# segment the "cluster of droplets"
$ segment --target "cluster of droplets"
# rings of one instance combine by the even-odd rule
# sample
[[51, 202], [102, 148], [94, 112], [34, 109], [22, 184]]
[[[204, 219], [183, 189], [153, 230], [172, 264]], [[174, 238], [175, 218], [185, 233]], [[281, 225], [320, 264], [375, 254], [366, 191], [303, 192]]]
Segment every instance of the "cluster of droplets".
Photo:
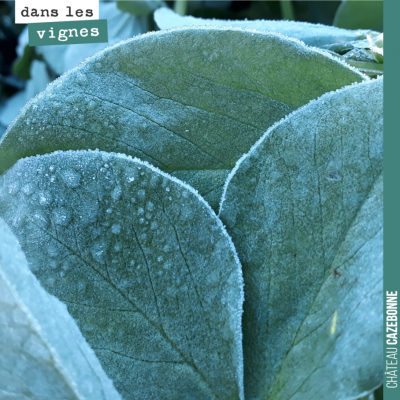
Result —
[[[216, 221], [197, 232], [194, 227], [202, 225], [203, 216], [209, 217], [213, 215], [206, 205], [193, 190], [149, 166], [124, 156], [94, 152], [59, 152], [54, 154], [28, 159], [18, 163], [16, 168], [19, 174], [29, 171], [22, 179], [10, 179], [7, 194], [15, 198], [13, 205], [15, 211], [18, 203], [29, 203], [24, 214], [40, 228], [24, 227], [28, 241], [40, 232], [42, 237], [35, 239], [38, 249], [32, 252], [32, 269], [37, 273], [46, 289], [64, 299], [73, 298], [88, 305], [107, 304], [108, 300], [101, 297], [113, 292], [117, 301], [124, 302], [124, 308], [136, 306], [156, 322], [160, 311], [167, 313], [173, 322], [169, 329], [176, 335], [181, 336], [180, 313], [187, 314], [187, 319], [183, 322], [189, 334], [201, 342], [212, 333], [206, 331], [202, 332], [201, 324], [215, 314], [217, 322], [226, 318], [226, 313], [221, 311], [223, 304], [219, 300], [221, 289], [217, 283], [223, 276], [215, 270], [227, 262], [219, 253], [223, 253], [214, 237], [219, 234]], [[86, 309], [71, 305], [71, 312], [83, 331]], [[204, 299], [200, 287], [208, 285], [213, 294]], [[197, 271], [195, 267], [199, 262], [203, 268]], [[209, 311], [210, 315], [205, 316], [203, 306]], [[177, 303], [181, 305], [180, 312], [176, 310]], [[22, 182], [18, 187], [11, 182]], [[154, 290], [158, 299], [154, 301]], [[211, 267], [210, 274], [205, 273]]]

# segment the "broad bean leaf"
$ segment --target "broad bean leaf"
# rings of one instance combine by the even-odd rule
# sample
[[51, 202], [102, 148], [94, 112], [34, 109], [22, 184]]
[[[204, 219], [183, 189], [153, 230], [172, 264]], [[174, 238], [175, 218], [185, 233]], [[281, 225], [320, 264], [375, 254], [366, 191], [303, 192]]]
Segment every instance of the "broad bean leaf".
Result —
[[382, 344], [383, 340], [382, 324], [383, 294], [383, 180], [381, 174], [377, 179], [357, 214], [339, 248], [331, 265], [332, 273], [327, 275], [306, 317], [299, 328], [274, 383], [270, 398], [299, 400], [308, 399], [331, 399], [358, 398], [368, 395], [383, 382], [382, 360], [383, 356]]
[[98, 149], [106, 151], [116, 151], [138, 157], [185, 181], [197, 189], [216, 210], [226, 177], [237, 161], [273, 123], [292, 111], [324, 93], [367, 78], [344, 64], [316, 50], [308, 48], [297, 41], [274, 34], [236, 28], [203, 28], [199, 27], [157, 32], [137, 37], [104, 50], [48, 86], [46, 90], [27, 105], [9, 128], [0, 143], [0, 174], [20, 158], [60, 150]]
[[243, 369], [241, 335], [241, 320], [243, 296], [241, 268], [231, 241], [222, 224], [208, 205], [192, 188], [140, 161], [125, 156], [96, 151], [68, 151], [20, 160], [0, 178], [0, 213], [10, 225], [20, 241], [31, 268], [46, 290], [64, 302], [107, 373], [124, 399], [243, 399]]
[[334, 26], [347, 29], [373, 29], [382, 32], [383, 30], [383, 0], [367, 1], [357, 1], [351, 0], [349, 1], [343, 0], [337, 10], [333, 23]]
[[93, 351], [82, 336], [74, 320], [68, 313], [64, 304], [46, 292], [28, 268], [27, 262], [18, 242], [5, 223], [0, 219], [0, 346], [0, 398], [26, 400], [30, 399], [73, 400], [122, 400], [108, 377], [107, 377]]
[[375, 189], [382, 170], [383, 108], [383, 79], [355, 85], [327, 94], [296, 111], [270, 129], [239, 162], [228, 178], [221, 203], [220, 216], [235, 243], [243, 268], [246, 292], [243, 323], [245, 372], [245, 396], [250, 399], [318, 399], [357, 398], [358, 394], [374, 389], [382, 379], [381, 336], [382, 305], [380, 299], [382, 288], [381, 204], [376, 200]]
[[372, 33], [377, 34], [377, 32], [372, 32], [368, 30], [349, 30], [325, 25], [290, 21], [284, 20], [280, 21], [268, 20], [230, 20], [206, 19], [178, 15], [168, 8], [161, 8], [155, 11], [154, 17], [157, 24], [160, 29], [169, 29], [178, 27], [191, 26], [235, 27], [255, 29], [261, 31], [275, 32], [301, 40], [305, 43], [310, 46], [320, 47], [334, 43], [346, 42], [366, 39], [368, 33]]

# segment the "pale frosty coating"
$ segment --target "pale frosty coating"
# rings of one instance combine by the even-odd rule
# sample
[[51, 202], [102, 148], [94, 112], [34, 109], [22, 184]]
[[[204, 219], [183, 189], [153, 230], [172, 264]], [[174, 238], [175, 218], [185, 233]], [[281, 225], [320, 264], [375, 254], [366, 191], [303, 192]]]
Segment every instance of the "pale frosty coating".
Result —
[[252, 20], [229, 20], [207, 19], [197, 18], [189, 16], [180, 16], [168, 8], [162, 8], [155, 11], [154, 17], [155, 21], [160, 29], [168, 29], [187, 26], [198, 26], [227, 27], [235, 27], [256, 29], [260, 31], [276, 32], [291, 37], [301, 40], [307, 45], [319, 47], [335, 43], [340, 43], [366, 39], [368, 34], [378, 34], [378, 32], [367, 30], [351, 30], [343, 29], [331, 26], [294, 21]]
[[299, 400], [310, 399], [361, 399], [382, 384], [383, 378], [382, 362], [383, 356], [383, 331], [382, 327], [383, 291], [383, 178], [380, 174], [355, 217], [331, 264], [331, 269], [338, 273], [328, 274], [317, 295], [307, 316], [298, 330], [288, 353], [276, 378], [270, 398]]
[[26, 260], [17, 240], [2, 219], [0, 219], [0, 399], [31, 400], [116, 400], [121, 399], [110, 380], [106, 375], [94, 353], [90, 348], [64, 305], [46, 292], [28, 268]]
[[20, 160], [0, 178], [0, 213], [10, 225], [20, 241], [32, 270], [47, 290], [64, 302], [107, 373], [124, 399], [200, 399], [243, 399], [243, 373], [241, 323], [243, 295], [241, 268], [231, 241], [222, 224], [208, 205], [193, 189], [147, 164], [126, 156], [96, 151], [68, 151]]
[[[383, 110], [383, 79], [355, 85], [327, 94], [296, 111], [270, 129], [238, 163], [227, 180], [221, 205], [220, 216], [232, 238], [242, 263], [246, 292], [243, 325], [246, 399], [286, 399], [298, 392], [308, 399], [325, 399], [352, 398], [377, 386], [382, 379], [381, 346], [381, 330], [382, 306], [377, 297], [382, 289], [381, 245], [370, 243], [370, 224], [382, 223], [380, 215], [375, 223], [370, 216], [361, 218], [364, 212], [360, 210], [382, 170]], [[339, 310], [337, 334], [331, 337], [326, 336], [333, 310]], [[339, 259], [347, 258], [342, 247], [352, 246], [348, 253], [350, 258], [364, 244], [363, 250], [350, 263], [340, 266]], [[361, 301], [365, 294], [365, 299], [358, 309], [352, 299], [355, 295]], [[291, 347], [307, 335], [311, 335], [296, 348]], [[327, 309], [317, 311], [322, 301], [327, 302]], [[318, 391], [310, 384], [319, 379]], [[364, 274], [369, 274], [371, 281], [367, 284]], [[359, 221], [360, 226], [351, 228], [354, 221]], [[356, 229], [358, 233], [353, 235], [349, 232]], [[343, 380], [343, 374], [352, 378]], [[336, 268], [341, 275], [334, 274]]]
[[145, 34], [105, 49], [52, 83], [47, 89], [25, 106], [0, 143], [0, 173], [8, 168], [20, 158], [60, 150], [95, 149], [125, 153], [147, 161], [195, 187], [213, 208], [217, 209], [226, 177], [242, 154], [248, 151], [268, 128], [290, 112], [329, 91], [366, 79], [363, 75], [341, 62], [306, 46], [299, 41], [276, 34], [238, 28], [195, 27]]

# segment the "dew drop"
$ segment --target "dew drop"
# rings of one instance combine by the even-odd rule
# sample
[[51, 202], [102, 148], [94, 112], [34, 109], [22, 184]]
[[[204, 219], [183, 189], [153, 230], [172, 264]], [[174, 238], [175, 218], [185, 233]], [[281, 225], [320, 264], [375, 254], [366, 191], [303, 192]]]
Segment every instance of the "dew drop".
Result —
[[118, 201], [121, 198], [122, 190], [120, 186], [116, 186], [111, 195], [111, 196], [114, 201]]
[[81, 178], [80, 174], [70, 169], [68, 169], [63, 171], [62, 170], [61, 175], [63, 180], [66, 185], [71, 188], [75, 188], [79, 186]]
[[111, 229], [113, 234], [120, 234], [121, 230], [121, 226], [119, 224], [116, 224], [112, 225]]

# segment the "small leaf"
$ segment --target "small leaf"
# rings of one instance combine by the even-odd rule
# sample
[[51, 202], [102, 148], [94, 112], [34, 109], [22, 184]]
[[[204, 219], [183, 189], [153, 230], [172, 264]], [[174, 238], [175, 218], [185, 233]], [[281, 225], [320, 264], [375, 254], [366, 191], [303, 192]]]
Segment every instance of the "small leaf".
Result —
[[382, 32], [383, 28], [383, 0], [376, 1], [359, 1], [351, 0], [349, 1], [343, 0], [336, 13], [333, 23], [334, 26], [347, 29], [371, 29]]
[[20, 158], [60, 150], [98, 149], [106, 151], [116, 151], [139, 157], [185, 181], [197, 189], [215, 209], [218, 205], [226, 177], [242, 154], [248, 150], [269, 126], [293, 110], [324, 93], [367, 78], [346, 65], [300, 43], [277, 35], [249, 30], [205, 27], [163, 31], [134, 38], [104, 50], [51, 84], [43, 93], [28, 104], [0, 141], [0, 173], [8, 168]]
[[349, 30], [318, 24], [314, 24], [302, 22], [286, 21], [260, 20], [229, 20], [205, 19], [188, 16], [183, 17], [166, 8], [162, 8], [155, 11], [154, 17], [157, 24], [160, 29], [166, 29], [191, 26], [236, 27], [254, 29], [261, 31], [275, 32], [301, 40], [309, 46], [321, 47], [328, 44], [353, 41], [367, 38], [368, 30]]
[[64, 305], [46, 292], [30, 271], [19, 244], [4, 221], [0, 219], [0, 311], [1, 315], [0, 324], [0, 392], [2, 398], [23, 400], [36, 399], [121, 400], [121, 398], [104, 372], [94, 353], [90, 348]]
[[107, 373], [124, 399], [152, 399], [175, 400], [179, 398], [204, 399], [243, 399], [241, 325], [243, 295], [241, 268], [231, 241], [220, 221], [204, 200], [188, 186], [144, 163], [124, 156], [101, 152], [71, 151], [23, 159], [0, 177], [0, 213], [8, 222], [20, 241], [32, 270], [46, 289], [65, 303]]
[[33, 47], [26, 45], [23, 51], [23, 54], [14, 61], [12, 68], [13, 74], [19, 78], [25, 80], [31, 79], [30, 71], [30, 67], [32, 62], [35, 58], [35, 51]]
[[378, 185], [382, 171], [383, 109], [383, 79], [377, 79], [327, 94], [296, 111], [270, 129], [239, 162], [228, 178], [221, 206], [220, 216], [235, 243], [243, 268], [246, 292], [243, 324], [246, 398], [336, 400], [340, 398], [354, 398], [377, 387], [382, 378], [382, 303], [382, 284], [381, 199]]

